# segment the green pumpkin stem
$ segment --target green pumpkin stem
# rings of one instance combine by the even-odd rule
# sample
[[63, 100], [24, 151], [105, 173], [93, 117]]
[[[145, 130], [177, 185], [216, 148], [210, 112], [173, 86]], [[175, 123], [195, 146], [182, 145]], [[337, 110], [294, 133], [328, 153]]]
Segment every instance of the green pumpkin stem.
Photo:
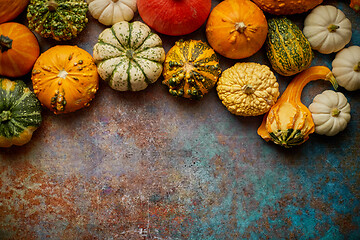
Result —
[[134, 59], [135, 55], [134, 57], [135, 53], [132, 49], [130, 49], [126, 51], [126, 58], [127, 56], [130, 60]]
[[0, 37], [0, 49], [2, 53], [12, 48], [12, 42], [13, 40], [6, 36], [2, 35]]
[[354, 67], [354, 71], [359, 72], [360, 72], [360, 62], [358, 62]]
[[338, 117], [341, 112], [338, 108], [333, 108], [331, 111], [331, 116], [334, 117]]
[[334, 24], [330, 24], [328, 27], [329, 32], [337, 32], [335, 31], [341, 27], [339, 26]]
[[9, 111], [3, 111], [0, 115], [0, 121], [2, 122], [7, 121], [11, 119], [11, 112]]
[[59, 4], [54, 0], [50, 0], [47, 2], [47, 6], [49, 10], [50, 11], [55, 11], [57, 8]]

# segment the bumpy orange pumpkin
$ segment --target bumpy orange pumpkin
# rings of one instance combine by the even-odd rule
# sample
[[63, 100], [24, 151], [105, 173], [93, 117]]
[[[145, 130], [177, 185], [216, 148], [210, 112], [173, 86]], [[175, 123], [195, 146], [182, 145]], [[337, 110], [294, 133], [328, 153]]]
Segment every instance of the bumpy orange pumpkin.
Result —
[[302, 13], [307, 11], [322, 3], [324, 1], [322, 0], [252, 0], [264, 11], [272, 14], [279, 15], [288, 15]]
[[32, 79], [34, 91], [41, 103], [56, 114], [63, 113], [73, 112], [85, 106], [89, 106], [89, 102], [93, 99], [98, 88], [99, 80], [95, 63], [92, 57], [88, 52], [75, 46], [69, 46], [60, 45], [53, 47], [42, 54], [35, 63], [32, 73]]
[[34, 64], [40, 53], [40, 50], [38, 42], [34, 34], [25, 26], [21, 24], [13, 22], [6, 23], [0, 24], [0, 75], [11, 77], [19, 77], [24, 75], [30, 71]]
[[268, 27], [266, 19], [261, 9], [249, 0], [226, 0], [217, 5], [210, 14], [206, 27], [206, 33], [207, 39], [212, 48], [220, 54], [228, 58], [235, 59], [240, 59], [248, 57], [256, 53], [261, 48], [265, 41], [268, 31]]
[[29, 2], [29, 0], [1, 0], [0, 3], [0, 23], [6, 22], [11, 20], [15, 18], [25, 9]]

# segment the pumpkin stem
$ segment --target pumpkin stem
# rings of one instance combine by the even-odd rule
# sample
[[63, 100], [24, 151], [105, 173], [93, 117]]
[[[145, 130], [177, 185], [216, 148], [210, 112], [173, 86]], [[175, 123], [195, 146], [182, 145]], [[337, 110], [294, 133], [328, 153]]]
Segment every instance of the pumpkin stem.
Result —
[[47, 6], [49, 10], [50, 11], [55, 11], [57, 8], [59, 4], [54, 0], [50, 0], [47, 2]]
[[332, 118], [333, 117], [338, 117], [341, 112], [338, 108], [333, 108], [331, 111]]
[[7, 121], [11, 119], [11, 112], [9, 111], [3, 111], [0, 115], [0, 122], [2, 122]]
[[237, 30], [239, 33], [243, 33], [245, 31], [247, 27], [244, 22], [236, 22], [235, 25], [236, 32]]
[[250, 85], [246, 85], [248, 84], [244, 85], [241, 89], [245, 94], [250, 94], [254, 93], [254, 90], [252, 86]]
[[360, 62], [358, 62], [354, 67], [354, 71], [359, 72], [360, 72]]
[[119, 1], [117, 0], [111, 0], [115, 3]]
[[0, 37], [0, 49], [2, 53], [12, 48], [12, 42], [13, 40], [6, 36], [2, 35]]
[[338, 83], [335, 77], [332, 72], [329, 72], [326, 76], [325, 80], [330, 81], [334, 89], [337, 90], [338, 88]]
[[130, 60], [134, 59], [135, 55], [135, 52], [131, 49], [130, 49], [126, 51], [126, 55]]
[[340, 26], [332, 24], [331, 23], [328, 27], [329, 32], [336, 32], [336, 30], [340, 28]]

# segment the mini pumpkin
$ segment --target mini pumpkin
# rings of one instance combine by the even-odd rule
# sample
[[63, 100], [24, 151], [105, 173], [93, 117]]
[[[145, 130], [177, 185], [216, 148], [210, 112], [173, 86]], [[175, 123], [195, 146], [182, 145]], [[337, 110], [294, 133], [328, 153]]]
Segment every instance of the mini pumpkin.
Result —
[[276, 15], [286, 15], [297, 14], [305, 12], [315, 7], [323, 2], [323, 0], [253, 0], [263, 11]]
[[14, 19], [15, 18], [25, 9], [29, 2], [29, 0], [1, 0], [0, 3], [0, 23], [6, 22]]
[[27, 87], [25, 83], [20, 80], [16, 80], [12, 81], [4, 78], [0, 78], [0, 147], [9, 147], [13, 145], [21, 146], [27, 143], [31, 140], [33, 133], [40, 125], [42, 121], [41, 112], [42, 109], [39, 101], [31, 90]]
[[105, 25], [112, 25], [118, 22], [123, 21], [129, 21], [133, 18], [135, 13], [137, 9], [136, 4], [137, 0], [86, 0], [89, 5], [88, 7], [91, 15], [101, 23]]
[[312, 113], [312, 117], [314, 121], [315, 127], [315, 133], [328, 136], [333, 136], [344, 130], [349, 122], [351, 117], [350, 112], [350, 105], [347, 100], [345, 96], [341, 92], [337, 92], [330, 90], [325, 90], [323, 93], [316, 95], [309, 107], [310, 112]]
[[115, 24], [110, 28], [105, 29], [99, 36], [99, 38], [93, 49], [93, 56], [96, 61], [99, 75], [104, 80], [115, 90], [122, 91], [139, 91], [144, 89], [150, 84], [155, 82], [161, 75], [163, 68], [163, 64], [165, 57], [165, 51], [162, 46], [162, 41], [158, 35], [152, 32], [150, 28], [142, 22], [136, 21], [132, 23], [123, 21]]
[[32, 71], [32, 81], [34, 91], [41, 103], [56, 114], [73, 112], [86, 106], [89, 106], [89, 102], [93, 99], [98, 88], [99, 82], [96, 66], [92, 57], [88, 52], [76, 46], [58, 45], [44, 52], [37, 60]]
[[174, 96], [176, 96], [193, 99], [200, 99], [214, 87], [221, 72], [217, 55], [212, 48], [205, 43], [199, 40], [178, 40], [175, 44], [168, 52], [165, 59], [163, 75], [164, 77], [163, 84], [169, 87], [169, 93]]
[[248, 0], [227, 0], [220, 3], [211, 11], [206, 27], [206, 36], [209, 43], [214, 50], [225, 57], [233, 59], [240, 59], [248, 57], [258, 52], [265, 42], [268, 31], [267, 21], [263, 13], [255, 4]]
[[236, 115], [245, 116], [257, 116], [266, 113], [276, 101], [279, 95], [279, 85], [272, 71], [265, 65], [261, 65], [257, 63], [236, 63], [235, 65], [225, 70], [219, 79], [217, 86], [217, 92], [220, 99], [230, 112]]
[[37, 40], [33, 33], [25, 26], [21, 24], [13, 22], [6, 23], [0, 24], [0, 75], [11, 77], [18, 77], [22, 76], [26, 74], [30, 71], [34, 64], [40, 53], [39, 45]]
[[311, 12], [305, 19], [303, 32], [306, 37], [310, 43], [312, 48], [319, 51], [320, 53], [327, 54], [338, 51], [345, 47], [350, 41], [352, 36], [352, 29], [350, 20], [346, 18], [345, 14], [339, 9], [333, 6], [329, 5], [321, 5], [312, 10]]
[[332, 63], [332, 71], [336, 78], [340, 86], [344, 87], [347, 91], [354, 91], [360, 89], [360, 46], [352, 46], [343, 49], [336, 54], [335, 58]]
[[52, 38], [59, 41], [69, 40], [76, 37], [85, 27], [88, 20], [86, 16], [88, 9], [87, 3], [82, 0], [30, 0], [27, 10], [27, 17], [30, 29], [37, 32], [43, 37], [48, 38]]

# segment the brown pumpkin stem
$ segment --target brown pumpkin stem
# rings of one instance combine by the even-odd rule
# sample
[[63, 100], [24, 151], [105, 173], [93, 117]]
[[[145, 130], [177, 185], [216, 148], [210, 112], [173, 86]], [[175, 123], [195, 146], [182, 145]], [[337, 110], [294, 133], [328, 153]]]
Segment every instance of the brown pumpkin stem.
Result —
[[236, 22], [235, 25], [236, 32], [237, 30], [239, 33], [243, 33], [245, 31], [247, 27], [244, 22]]
[[354, 67], [354, 71], [359, 72], [360, 72], [360, 62], [358, 62]]
[[117, 0], [111, 0], [115, 3], [119, 1]]
[[243, 86], [241, 90], [246, 94], [250, 94], [254, 93], [254, 90], [252, 86], [251, 85], [247, 85], [247, 84]]
[[333, 117], [338, 117], [341, 112], [338, 108], [333, 108], [331, 111], [332, 118]]
[[7, 121], [11, 119], [11, 112], [9, 111], [3, 111], [0, 115], [0, 122], [2, 122]]
[[12, 42], [13, 40], [6, 36], [2, 35], [0, 37], [0, 48], [2, 53], [12, 48]]
[[49, 10], [50, 11], [55, 11], [57, 8], [59, 4], [54, 0], [50, 0], [47, 2], [47, 6]]
[[330, 24], [328, 27], [329, 32], [337, 32], [335, 31], [341, 27], [339, 26], [334, 24]]

